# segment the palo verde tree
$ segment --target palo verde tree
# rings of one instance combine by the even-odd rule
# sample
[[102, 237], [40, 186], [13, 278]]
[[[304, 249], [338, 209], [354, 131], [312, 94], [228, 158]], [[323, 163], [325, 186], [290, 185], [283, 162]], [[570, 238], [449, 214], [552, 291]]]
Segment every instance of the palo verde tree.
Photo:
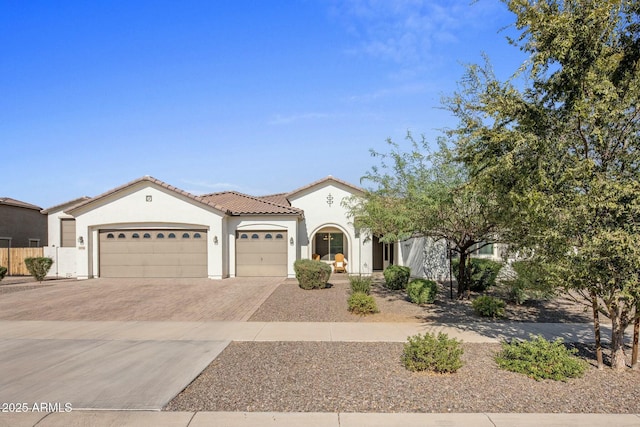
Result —
[[470, 279], [467, 274], [466, 266], [472, 252], [489, 244], [497, 242], [499, 235], [496, 217], [500, 207], [495, 197], [480, 192], [467, 182], [467, 175], [461, 164], [454, 161], [444, 139], [439, 140], [439, 151], [432, 152], [424, 137], [418, 142], [408, 133], [407, 138], [411, 148], [404, 152], [397, 143], [388, 140], [391, 150], [387, 153], [371, 152], [373, 156], [380, 159], [382, 165], [373, 167], [361, 180], [371, 184], [371, 189], [362, 197], [352, 199], [347, 203], [356, 226], [367, 230], [384, 242], [393, 242], [411, 237], [429, 237], [436, 241], [445, 239], [460, 256], [457, 298], [469, 297]]
[[510, 212], [502, 217], [511, 232], [509, 240], [529, 249], [552, 268], [552, 279], [593, 308], [597, 341], [599, 328], [598, 313], [604, 314], [612, 321], [611, 358], [614, 370], [626, 368], [624, 329], [640, 316], [637, 309], [640, 295], [640, 101], [640, 2], [627, 0], [502, 0], [515, 15], [519, 37], [509, 41], [529, 55], [529, 59], [520, 69], [521, 80], [499, 81], [488, 66], [469, 66], [459, 92], [446, 101], [460, 120], [459, 126], [451, 132], [457, 136], [459, 158], [467, 167], [473, 180], [484, 185], [485, 190], [506, 201]]

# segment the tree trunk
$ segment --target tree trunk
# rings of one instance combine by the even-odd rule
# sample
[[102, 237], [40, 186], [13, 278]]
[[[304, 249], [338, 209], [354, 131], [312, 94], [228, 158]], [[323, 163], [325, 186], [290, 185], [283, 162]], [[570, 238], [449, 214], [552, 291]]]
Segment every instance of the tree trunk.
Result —
[[597, 369], [601, 370], [604, 368], [602, 351], [601, 340], [601, 335], [599, 318], [598, 305], [598, 300], [596, 295], [593, 291], [591, 294], [593, 314], [594, 330], [596, 349]]
[[469, 286], [468, 281], [466, 275], [466, 264], [468, 255], [465, 250], [460, 250], [460, 260], [458, 268], [458, 281], [457, 298], [462, 300], [465, 296], [465, 292]]
[[624, 344], [624, 330], [626, 325], [623, 325], [621, 321], [621, 314], [616, 306], [613, 309], [609, 310], [610, 314], [612, 328], [611, 335], [611, 366], [614, 371], [624, 371], [626, 368], [626, 360]]
[[633, 345], [631, 367], [635, 370], [640, 369], [638, 362], [638, 349], [639, 345], [640, 327], [640, 319], [638, 311], [638, 307], [636, 307], [636, 318], [634, 322], [633, 337]]

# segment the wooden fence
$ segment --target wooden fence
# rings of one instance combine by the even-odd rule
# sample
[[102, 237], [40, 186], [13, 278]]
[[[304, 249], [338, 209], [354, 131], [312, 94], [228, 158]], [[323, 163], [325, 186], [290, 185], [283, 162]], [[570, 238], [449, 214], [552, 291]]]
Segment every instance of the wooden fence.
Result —
[[0, 266], [7, 267], [8, 270], [7, 275], [11, 276], [14, 275], [28, 275], [30, 274], [25, 266], [24, 259], [30, 257], [43, 257], [43, 247], [37, 248], [0, 248]]

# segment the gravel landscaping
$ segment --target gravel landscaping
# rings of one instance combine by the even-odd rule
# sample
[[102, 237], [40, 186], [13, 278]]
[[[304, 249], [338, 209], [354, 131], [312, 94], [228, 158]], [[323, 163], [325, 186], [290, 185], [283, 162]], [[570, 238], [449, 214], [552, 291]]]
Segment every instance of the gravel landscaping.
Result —
[[[584, 377], [563, 382], [547, 380], [538, 382], [523, 375], [500, 370], [492, 359], [501, 347], [497, 344], [480, 344], [464, 343], [463, 367], [456, 374], [440, 375], [407, 371], [400, 361], [403, 345], [398, 343], [284, 342], [233, 342], [181, 393], [168, 404], [165, 410], [176, 411], [385, 412], [417, 412], [610, 413], [639, 413], [640, 406], [640, 370], [617, 374], [609, 369], [598, 371], [595, 367], [593, 348], [588, 345], [578, 345], [579, 355], [590, 363]], [[474, 315], [469, 302], [449, 301], [448, 287], [442, 285], [437, 303], [422, 307], [407, 302], [402, 292], [389, 292], [378, 283], [372, 290], [381, 312], [375, 315], [362, 317], [348, 313], [346, 304], [349, 288], [347, 280], [333, 279], [329, 289], [307, 291], [300, 289], [295, 281], [289, 280], [280, 285], [253, 315], [249, 321], [316, 321], [364, 322], [387, 321], [432, 322], [490, 322]], [[564, 298], [557, 298], [552, 301], [541, 301], [519, 306], [508, 306], [506, 321], [569, 322], [589, 322], [590, 318], [581, 307]]]

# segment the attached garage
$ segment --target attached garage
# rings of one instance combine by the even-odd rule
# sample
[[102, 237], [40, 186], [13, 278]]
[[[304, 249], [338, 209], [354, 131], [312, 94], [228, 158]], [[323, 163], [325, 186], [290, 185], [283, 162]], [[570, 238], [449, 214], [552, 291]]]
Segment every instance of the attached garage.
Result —
[[207, 230], [149, 229], [139, 229], [137, 230], [101, 230], [99, 234], [99, 277], [120, 278], [207, 278]]
[[256, 277], [260, 276], [267, 277], [287, 276], [287, 262], [288, 258], [287, 235], [287, 231], [239, 231], [236, 236], [236, 276], [241, 277]]

